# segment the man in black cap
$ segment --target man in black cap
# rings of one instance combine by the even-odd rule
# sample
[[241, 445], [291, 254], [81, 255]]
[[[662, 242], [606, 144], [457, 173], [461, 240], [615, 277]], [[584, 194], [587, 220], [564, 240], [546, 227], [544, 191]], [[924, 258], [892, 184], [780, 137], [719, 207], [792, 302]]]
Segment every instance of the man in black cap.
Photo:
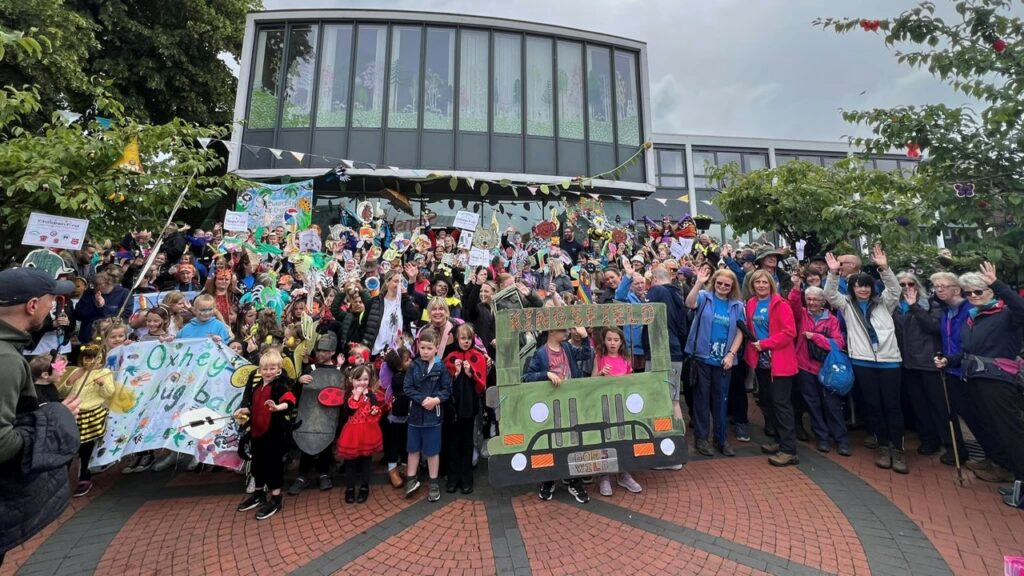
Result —
[[39, 404], [29, 365], [21, 351], [31, 340], [30, 332], [41, 329], [53, 305], [55, 296], [72, 294], [74, 283], [55, 280], [44, 271], [31, 268], [16, 268], [0, 272], [0, 509], [5, 510], [0, 516], [0, 562], [7, 551], [25, 541], [59, 516], [70, 501], [69, 479], [66, 467], [78, 451], [79, 435], [75, 417], [79, 404], [76, 398], [65, 399], [64, 405], [53, 403]]

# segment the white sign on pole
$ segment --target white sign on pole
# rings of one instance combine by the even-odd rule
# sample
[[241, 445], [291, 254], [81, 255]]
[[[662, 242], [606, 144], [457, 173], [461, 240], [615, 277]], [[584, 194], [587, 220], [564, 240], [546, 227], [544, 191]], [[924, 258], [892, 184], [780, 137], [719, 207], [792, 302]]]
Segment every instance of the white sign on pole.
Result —
[[462, 230], [475, 231], [480, 222], [480, 214], [473, 212], [459, 210], [456, 215], [453, 226]]
[[804, 260], [807, 241], [801, 239], [796, 242], [796, 247], [797, 259], [802, 262]]
[[474, 235], [474, 231], [465, 230], [460, 233], [458, 243], [458, 248], [463, 249], [469, 249], [472, 247], [472, 243]]
[[476, 247], [470, 249], [470, 252], [468, 264], [471, 266], [486, 266], [490, 264], [490, 251]]
[[224, 225], [224, 230], [234, 232], [243, 232], [248, 230], [248, 213], [243, 211], [233, 211], [229, 210], [225, 212]]
[[683, 238], [681, 239], [675, 239], [670, 246], [670, 252], [673, 257], [674, 258], [678, 259], [691, 252], [695, 240], [691, 238]]
[[33, 212], [30, 216], [22, 241], [22, 245], [79, 250], [83, 246], [89, 223], [86, 219], [71, 218]]

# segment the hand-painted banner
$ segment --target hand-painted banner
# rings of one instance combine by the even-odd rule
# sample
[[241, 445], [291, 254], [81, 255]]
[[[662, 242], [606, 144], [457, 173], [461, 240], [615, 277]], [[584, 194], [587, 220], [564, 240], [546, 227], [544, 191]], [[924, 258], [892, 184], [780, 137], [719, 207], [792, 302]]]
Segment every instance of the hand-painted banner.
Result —
[[270, 228], [281, 226], [291, 229], [295, 225], [299, 231], [310, 227], [312, 217], [313, 180], [277, 185], [254, 183], [255, 186], [239, 194], [235, 210], [248, 212], [248, 226], [251, 231], [262, 227]]
[[106, 432], [93, 454], [91, 466], [99, 466], [111, 463], [129, 454], [163, 448], [195, 456], [199, 462], [236, 469], [241, 467], [242, 462], [237, 453], [239, 433], [233, 418], [222, 419], [205, 435], [190, 434], [183, 414], [199, 409], [214, 418], [228, 416], [239, 407], [244, 390], [231, 385], [231, 376], [236, 368], [249, 363], [225, 346], [204, 338], [179, 340], [168, 343], [153, 341], [137, 343], [120, 347], [107, 360], [115, 366], [115, 379], [119, 389], [111, 402]]
[[[142, 294], [137, 294], [133, 295], [132, 310], [133, 313], [155, 307], [163, 302], [163, 300], [173, 291], [165, 291], [161, 292]], [[188, 302], [192, 302], [199, 293], [198, 291], [187, 291], [182, 294]]]

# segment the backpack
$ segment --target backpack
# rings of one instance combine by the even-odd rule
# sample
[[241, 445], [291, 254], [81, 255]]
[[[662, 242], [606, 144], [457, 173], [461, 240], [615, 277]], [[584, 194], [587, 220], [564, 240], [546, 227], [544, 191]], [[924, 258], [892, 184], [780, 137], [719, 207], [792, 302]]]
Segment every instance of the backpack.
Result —
[[828, 392], [841, 396], [847, 395], [852, 388], [854, 380], [853, 367], [848, 357], [837, 345], [833, 339], [829, 340], [831, 350], [823, 361], [818, 377], [820, 382]]

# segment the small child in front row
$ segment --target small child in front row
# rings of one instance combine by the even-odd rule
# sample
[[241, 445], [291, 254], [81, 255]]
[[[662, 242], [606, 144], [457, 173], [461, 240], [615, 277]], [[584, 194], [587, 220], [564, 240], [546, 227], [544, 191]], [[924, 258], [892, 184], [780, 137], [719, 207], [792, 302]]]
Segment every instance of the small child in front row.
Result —
[[405, 376], [414, 361], [409, 348], [403, 346], [387, 350], [383, 356], [384, 362], [381, 367], [381, 385], [385, 392], [385, 399], [391, 404], [391, 409], [382, 425], [385, 455], [390, 483], [396, 489], [404, 486], [404, 476], [398, 467], [407, 454], [407, 425], [410, 402], [404, 391]]
[[40, 402], [62, 402], [62, 398], [54, 385], [59, 382], [67, 365], [67, 359], [62, 355], [58, 355], [55, 360], [50, 352], [32, 358], [30, 368]]
[[[348, 394], [342, 407], [342, 416], [345, 422], [336, 444], [336, 455], [339, 460], [344, 460], [346, 481], [345, 503], [365, 503], [369, 494], [369, 481], [373, 455], [383, 450], [383, 440], [379, 420], [386, 410], [385, 398], [372, 364], [361, 364], [350, 369], [348, 373]], [[360, 483], [357, 497], [355, 490], [355, 485], [357, 478]]]
[[[290, 445], [291, 424], [288, 419], [289, 411], [295, 407], [296, 399], [292, 391], [293, 381], [282, 371], [283, 359], [279, 348], [270, 347], [261, 355], [259, 363], [259, 383], [255, 382], [257, 373], [251, 374], [245, 388], [240, 408], [235, 411], [234, 417], [248, 417], [252, 444], [251, 473], [255, 481], [256, 490], [237, 507], [238, 512], [251, 510], [258, 507], [256, 515], [257, 520], [267, 519], [280, 511], [282, 504], [281, 490], [284, 478], [284, 467], [283, 458]], [[266, 498], [269, 490], [270, 498]]]
[[410, 497], [422, 486], [417, 477], [419, 463], [421, 454], [427, 459], [429, 477], [429, 488], [428, 501], [435, 502], [440, 499], [440, 488], [438, 482], [441, 441], [442, 404], [450, 398], [452, 387], [451, 376], [437, 357], [440, 338], [436, 330], [428, 327], [421, 332], [418, 339], [418, 357], [407, 372], [404, 384], [404, 391], [410, 402], [408, 421], [406, 498]]
[[77, 396], [81, 401], [77, 421], [80, 433], [80, 442], [79, 455], [80, 459], [79, 480], [73, 493], [73, 497], [85, 496], [91, 489], [92, 485], [89, 464], [97, 439], [102, 438], [106, 431], [106, 422], [109, 404], [115, 393], [116, 387], [111, 370], [105, 367], [106, 353], [103, 345], [97, 342], [81, 346], [79, 354], [79, 366], [65, 372], [61, 381], [57, 383], [58, 392], [63, 396]]
[[[596, 346], [593, 376], [624, 376], [632, 373], [632, 359], [629, 349], [624, 346], [625, 338], [624, 332], [618, 327], [605, 327], [602, 334], [596, 340]], [[621, 471], [616, 484], [633, 493], [640, 493], [643, 489], [627, 471]], [[598, 483], [600, 495], [611, 496], [613, 492], [610, 475], [604, 474], [599, 477]]]
[[442, 430], [442, 444], [447, 477], [446, 492], [452, 493], [461, 488], [462, 494], [470, 494], [473, 490], [473, 458], [476, 416], [481, 412], [480, 398], [486, 387], [487, 371], [487, 355], [473, 345], [476, 335], [472, 325], [464, 323], [457, 327], [455, 341], [445, 350], [444, 363], [453, 379], [451, 402], [448, 403]]

